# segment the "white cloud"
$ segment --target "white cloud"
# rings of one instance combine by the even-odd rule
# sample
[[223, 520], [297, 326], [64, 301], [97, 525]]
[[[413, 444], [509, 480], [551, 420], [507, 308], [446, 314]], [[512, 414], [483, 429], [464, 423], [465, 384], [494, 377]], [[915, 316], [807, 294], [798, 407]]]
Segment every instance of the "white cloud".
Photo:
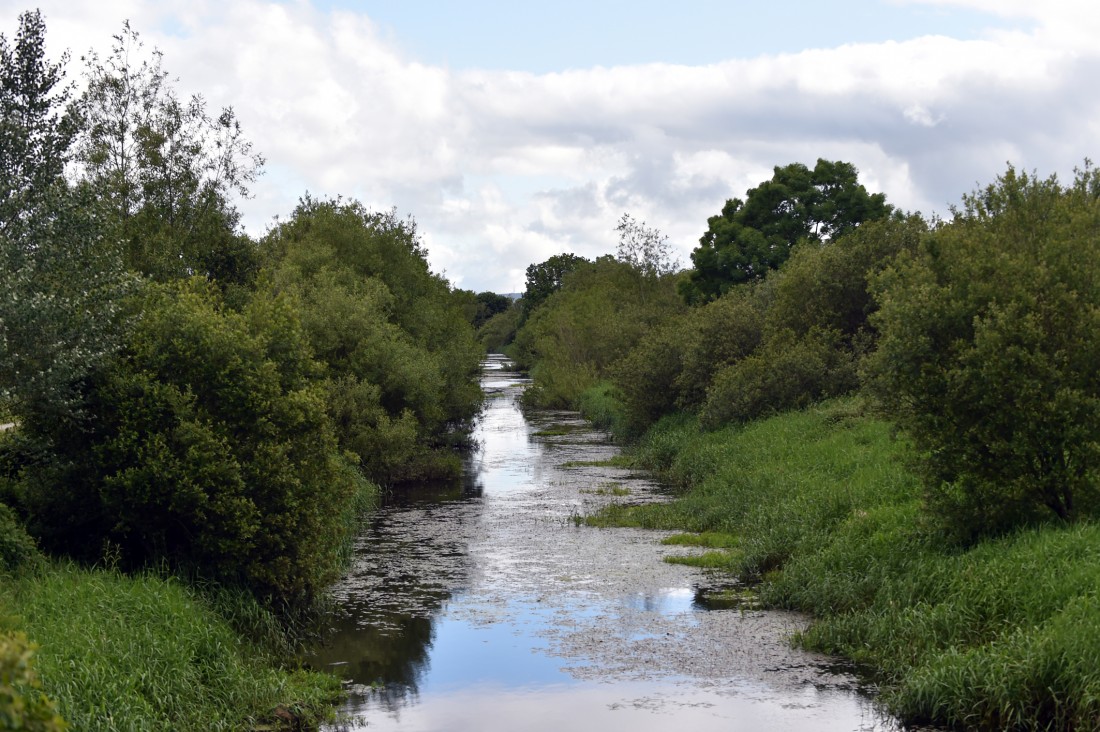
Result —
[[[93, 4], [44, 0], [51, 52], [69, 46], [77, 57], [90, 45], [105, 51], [124, 17], [165, 53], [165, 65], [179, 80], [180, 91], [204, 93], [212, 106], [234, 105], [250, 138], [270, 162], [253, 199], [240, 204], [250, 230], [259, 233], [274, 214], [288, 215], [300, 194], [355, 196], [377, 208], [397, 207], [417, 218], [434, 266], [466, 288], [510, 290], [521, 284], [525, 266], [564, 250], [592, 256], [615, 250], [614, 224], [625, 210], [668, 233], [684, 260], [723, 201], [770, 177], [772, 166], [824, 157], [854, 162], [867, 185], [903, 208], [941, 211], [977, 183], [991, 180], [1008, 161], [1044, 172], [1066, 172], [1094, 150], [1100, 101], [1090, 92], [1100, 71], [1100, 15], [1091, 2], [1038, 3], [994, 0], [923, 0], [1034, 20], [1034, 30], [993, 33], [968, 41], [939, 36], [742, 59], [698, 67], [657, 64], [576, 70], [540, 75], [523, 72], [456, 71], [407, 58], [365, 14], [320, 12], [304, 0], [154, 3], [150, 0], [115, 0]], [[0, 0], [10, 31], [20, 7]]]

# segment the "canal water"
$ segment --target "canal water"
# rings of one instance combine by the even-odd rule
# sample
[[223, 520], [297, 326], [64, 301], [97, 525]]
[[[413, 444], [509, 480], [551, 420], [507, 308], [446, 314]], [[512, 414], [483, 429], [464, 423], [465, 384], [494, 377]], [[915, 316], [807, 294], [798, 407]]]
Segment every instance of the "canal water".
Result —
[[667, 555], [695, 550], [661, 545], [664, 532], [586, 527], [580, 519], [608, 503], [668, 500], [658, 484], [622, 469], [591, 464], [610, 459], [618, 449], [571, 412], [522, 412], [518, 399], [527, 383], [498, 356], [486, 362], [482, 385], [489, 396], [475, 433], [478, 444], [463, 481], [400, 493], [373, 514], [358, 540], [354, 564], [335, 592], [343, 611], [333, 634], [310, 661], [341, 675], [350, 695], [334, 730], [471, 731], [629, 730], [635, 732], [681, 728], [695, 732], [752, 730], [863, 731], [898, 729], [877, 711], [867, 690], [828, 658], [791, 649], [788, 636], [806, 623], [800, 615], [749, 608], [709, 609], [705, 592], [728, 579], [663, 561]]

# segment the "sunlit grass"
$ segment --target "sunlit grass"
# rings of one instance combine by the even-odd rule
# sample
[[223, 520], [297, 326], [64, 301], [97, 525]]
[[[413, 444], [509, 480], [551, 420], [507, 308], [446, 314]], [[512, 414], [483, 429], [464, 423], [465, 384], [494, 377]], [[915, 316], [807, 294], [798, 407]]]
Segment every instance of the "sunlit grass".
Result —
[[177, 581], [149, 575], [129, 577], [113, 571], [83, 569], [71, 564], [58, 564], [16, 577], [0, 577], [0, 607], [12, 625], [40, 646], [34, 660], [45, 692], [58, 703], [59, 711], [75, 730], [244, 730], [272, 720], [278, 706], [307, 720], [325, 717], [340, 689], [334, 677], [310, 672], [281, 670], [261, 648], [232, 630], [225, 619], [193, 591]]

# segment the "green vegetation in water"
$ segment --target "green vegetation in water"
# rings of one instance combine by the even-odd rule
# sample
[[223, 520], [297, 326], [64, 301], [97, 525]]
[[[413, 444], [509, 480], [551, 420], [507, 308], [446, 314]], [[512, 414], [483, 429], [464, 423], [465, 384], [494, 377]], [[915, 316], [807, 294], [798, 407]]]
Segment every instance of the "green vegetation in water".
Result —
[[942, 541], [921, 510], [921, 484], [907, 468], [906, 444], [891, 438], [892, 425], [863, 413], [857, 400], [846, 399], [713, 433], [703, 433], [692, 419], [666, 419], [649, 432], [637, 450], [637, 459], [690, 491], [669, 504], [607, 507], [588, 521], [597, 525], [625, 525], [702, 532], [671, 537], [669, 543], [728, 548], [690, 561], [723, 568], [742, 578], [762, 580], [755, 590], [763, 604], [811, 612], [816, 620], [796, 641], [811, 649], [842, 655], [876, 670], [885, 706], [905, 720], [972, 729], [1092, 729], [1100, 709], [1100, 603], [1100, 524], [1034, 526], [966, 550]]
[[619, 496], [627, 496], [631, 494], [631, 490], [626, 486], [621, 483], [616, 482], [600, 483], [596, 488], [590, 489], [582, 489], [580, 492], [585, 494]]
[[561, 464], [560, 467], [567, 469], [591, 467], [603, 467], [626, 468], [634, 467], [634, 462], [630, 456], [622, 453], [619, 453], [607, 459], [590, 461], [568, 461]]

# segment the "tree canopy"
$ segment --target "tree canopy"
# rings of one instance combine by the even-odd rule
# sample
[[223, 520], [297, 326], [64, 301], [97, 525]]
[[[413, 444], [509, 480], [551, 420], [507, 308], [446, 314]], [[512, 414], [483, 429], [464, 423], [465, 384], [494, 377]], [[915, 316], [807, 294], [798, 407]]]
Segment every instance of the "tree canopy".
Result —
[[523, 297], [523, 301], [526, 312], [530, 313], [556, 291], [560, 290], [565, 276], [589, 261], [583, 257], [569, 253], [562, 253], [551, 257], [541, 263], [528, 265], [526, 272], [526, 289]]
[[812, 170], [799, 162], [775, 168], [773, 177], [747, 192], [746, 199], [729, 198], [719, 215], [708, 218], [708, 228], [692, 255], [694, 269], [681, 287], [681, 294], [691, 303], [701, 303], [713, 300], [736, 284], [760, 279], [787, 260], [794, 245], [801, 241], [826, 242], [842, 236], [864, 222], [888, 216], [892, 208], [886, 204], [884, 194], [870, 194], [858, 180], [858, 172], [850, 162], [819, 160]]

